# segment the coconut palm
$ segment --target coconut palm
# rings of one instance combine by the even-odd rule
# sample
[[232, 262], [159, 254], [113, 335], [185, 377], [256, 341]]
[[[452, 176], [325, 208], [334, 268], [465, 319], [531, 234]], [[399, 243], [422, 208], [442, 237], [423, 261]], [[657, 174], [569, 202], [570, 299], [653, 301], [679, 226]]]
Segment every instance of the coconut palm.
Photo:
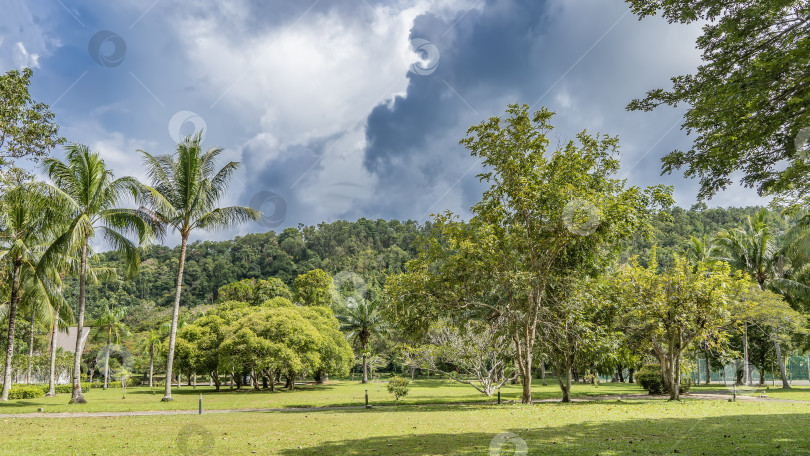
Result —
[[360, 345], [362, 358], [363, 370], [363, 374], [362, 383], [368, 383], [368, 352], [367, 347], [371, 337], [383, 333], [386, 329], [382, 316], [379, 301], [369, 301], [362, 298], [356, 300], [353, 298], [349, 298], [345, 307], [339, 309], [337, 317], [341, 324], [340, 329], [349, 333], [348, 337]]
[[108, 305], [101, 316], [91, 324], [98, 329], [94, 340], [105, 340], [106, 344], [105, 350], [104, 379], [103, 389], [107, 390], [109, 383], [109, 370], [110, 346], [112, 342], [118, 343], [120, 338], [129, 334], [128, 328], [122, 321], [126, 314], [125, 309], [111, 309]]
[[[719, 258], [731, 264], [734, 268], [745, 271], [750, 274], [762, 290], [768, 289], [782, 294], [793, 293], [807, 294], [808, 287], [790, 278], [791, 272], [785, 260], [784, 249], [780, 248], [778, 234], [772, 226], [767, 222], [767, 211], [762, 210], [757, 212], [754, 217], [747, 217], [744, 227], [730, 230], [723, 230], [716, 236], [712, 251]], [[783, 388], [790, 388], [787, 378], [779, 340], [774, 328], [772, 335], [775, 351], [782, 379]]]
[[39, 299], [47, 299], [55, 303], [61, 296], [56, 291], [56, 287], [46, 274], [40, 274], [48, 260], [42, 258], [42, 253], [50, 240], [58, 234], [64, 214], [59, 205], [55, 203], [54, 197], [35, 184], [20, 182], [6, 190], [0, 198], [0, 261], [6, 263], [6, 269], [10, 274], [10, 298], [5, 312], [8, 324], [6, 357], [2, 391], [0, 400], [7, 401], [11, 384], [11, 372], [18, 307], [23, 299], [29, 302]]
[[140, 347], [143, 351], [149, 354], [149, 388], [153, 387], [154, 367], [154, 360], [156, 355], [160, 353], [161, 345], [163, 337], [159, 331], [152, 330], [147, 333], [145, 338], [141, 341]]
[[146, 246], [154, 233], [147, 213], [134, 209], [120, 208], [119, 204], [129, 191], [134, 195], [137, 190], [137, 181], [129, 177], [116, 179], [99, 155], [90, 151], [86, 145], [74, 144], [67, 147], [66, 161], [50, 158], [44, 160], [44, 167], [53, 184], [52, 188], [58, 192], [64, 206], [69, 209], [71, 216], [67, 227], [48, 250], [46, 255], [67, 257], [74, 255], [78, 258], [79, 298], [77, 318], [78, 333], [74, 355], [73, 388], [70, 403], [86, 403], [80, 386], [82, 345], [84, 326], [88, 259], [92, 252], [92, 243], [98, 235], [111, 249], [119, 252], [126, 263], [126, 276], [132, 276], [137, 272], [140, 256], [138, 246], [127, 237], [136, 236], [140, 246]]
[[143, 186], [141, 197], [151, 216], [165, 226], [177, 231], [181, 238], [179, 261], [167, 358], [165, 394], [162, 401], [171, 401], [171, 381], [178, 319], [187, 242], [192, 231], [196, 229], [208, 230], [225, 229], [246, 221], [260, 219], [261, 213], [248, 207], [234, 206], [218, 208], [219, 201], [224, 196], [233, 173], [240, 164], [236, 162], [229, 162], [220, 169], [216, 170], [216, 159], [224, 149], [211, 148], [203, 152], [201, 148], [201, 132], [178, 144], [175, 153], [158, 157], [141, 150], [150, 180], [150, 186]]

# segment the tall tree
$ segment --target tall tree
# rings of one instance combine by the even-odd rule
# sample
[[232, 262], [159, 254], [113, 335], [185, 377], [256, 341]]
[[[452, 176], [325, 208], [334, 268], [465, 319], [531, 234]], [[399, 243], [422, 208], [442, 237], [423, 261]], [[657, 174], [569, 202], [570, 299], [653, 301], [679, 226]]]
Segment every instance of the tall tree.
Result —
[[[670, 189], [662, 186], [646, 189], [625, 186], [625, 181], [614, 178], [619, 168], [617, 138], [582, 133], [553, 152], [548, 151], [552, 113], [546, 109], [531, 114], [527, 105], [509, 105], [506, 119], [495, 117], [470, 128], [462, 143], [474, 156], [482, 159], [485, 169], [479, 177], [488, 186], [480, 202], [472, 207], [473, 216], [468, 224], [461, 224], [451, 215], [436, 217], [435, 232], [418, 259], [409, 264], [409, 270], [424, 276], [411, 282], [418, 289], [431, 288], [427, 293], [435, 298], [422, 301], [451, 313], [489, 318], [504, 317], [515, 348], [516, 359], [523, 386], [522, 402], [530, 404], [534, 346], [538, 336], [559, 325], [555, 319], [554, 302], [566, 302], [554, 296], [568, 294], [569, 277], [598, 275], [620, 251], [621, 243], [648, 228], [654, 206], [671, 204]], [[409, 314], [418, 319], [433, 314], [422, 304], [411, 302], [415, 310]], [[410, 318], [408, 314], [400, 313], [399, 320]]]
[[109, 383], [109, 364], [111, 344], [113, 342], [118, 343], [121, 337], [126, 336], [129, 332], [128, 327], [122, 322], [127, 312], [123, 309], [113, 309], [108, 306], [99, 318], [95, 320], [91, 325], [97, 329], [95, 340], [105, 340], [105, 350], [104, 379], [103, 389], [107, 390]]
[[39, 274], [46, 260], [41, 257], [49, 242], [58, 234], [64, 215], [58, 202], [42, 188], [29, 183], [20, 183], [5, 191], [0, 198], [0, 258], [6, 265], [6, 269], [10, 274], [10, 295], [7, 316], [8, 323], [6, 353], [3, 387], [0, 400], [7, 401], [11, 384], [11, 373], [18, 306], [26, 293], [30, 299], [46, 296], [56, 302], [60, 297], [55, 289], [55, 285], [46, 274]]
[[[768, 213], [763, 210], [757, 212], [755, 216], [747, 218], [744, 227], [730, 230], [722, 230], [716, 237], [713, 249], [717, 251], [718, 256], [729, 263], [735, 268], [746, 272], [752, 276], [762, 290], [768, 289], [782, 293], [800, 291], [808, 287], [787, 277], [785, 259], [775, 231], [769, 223], [767, 217]], [[780, 340], [774, 327], [772, 338], [781, 375], [783, 388], [790, 388], [782, 355]]]
[[[673, 151], [664, 158], [664, 173], [686, 167], [685, 176], [701, 178], [700, 197], [710, 197], [732, 183], [733, 173], [742, 172], [742, 183], [763, 193], [778, 193], [806, 199], [810, 194], [810, 143], [810, 46], [810, 2], [777, 0], [626, 0], [640, 18], [661, 14], [668, 22], [686, 23], [702, 22], [703, 34], [697, 40], [697, 47], [703, 51], [703, 63], [694, 74], [673, 77], [671, 90], [654, 89], [645, 98], [631, 102], [627, 109], [650, 111], [661, 105], [688, 105], [682, 129], [697, 135], [689, 151]], [[788, 167], [779, 166], [787, 161]]]
[[368, 301], [364, 299], [357, 301], [350, 297], [347, 305], [339, 310], [337, 317], [341, 324], [340, 329], [349, 333], [349, 337], [359, 344], [361, 351], [363, 370], [362, 383], [368, 383], [368, 345], [371, 337], [385, 332], [385, 323], [382, 317], [380, 301]]
[[0, 165], [9, 165], [13, 159], [22, 157], [39, 158], [46, 154], [53, 148], [64, 141], [58, 135], [58, 127], [53, 121], [54, 115], [46, 104], [35, 102], [30, 95], [28, 89], [33, 72], [28, 67], [20, 71], [12, 70], [0, 76]]
[[86, 283], [88, 275], [88, 259], [93, 251], [91, 243], [98, 234], [105, 244], [121, 254], [126, 264], [125, 276], [136, 275], [140, 260], [140, 253], [137, 245], [127, 237], [136, 235], [139, 245], [146, 246], [154, 235], [147, 214], [138, 210], [125, 208], [118, 206], [130, 191], [132, 195], [137, 194], [137, 181], [128, 177], [116, 179], [99, 154], [91, 152], [87, 146], [73, 143], [67, 147], [66, 162], [52, 157], [44, 160], [44, 167], [53, 183], [52, 187], [61, 198], [60, 204], [69, 210], [71, 219], [66, 229], [54, 242], [45, 254], [49, 258], [78, 256], [79, 299], [77, 317], [77, 337], [74, 355], [73, 388], [70, 403], [87, 403], [81, 391], [81, 363], [86, 297]]
[[248, 207], [234, 206], [220, 208], [216, 206], [224, 196], [233, 173], [240, 164], [236, 162], [229, 162], [220, 169], [216, 170], [216, 159], [224, 150], [220, 148], [210, 148], [203, 153], [201, 146], [201, 132], [179, 143], [174, 154], [157, 157], [141, 150], [151, 185], [142, 187], [141, 197], [152, 217], [162, 225], [177, 231], [181, 237], [178, 271], [176, 280], [172, 322], [167, 355], [166, 384], [163, 401], [171, 401], [171, 379], [180, 304], [182, 284], [188, 238], [194, 229], [210, 230], [225, 229], [246, 221], [260, 219], [261, 213]]
[[141, 343], [141, 347], [149, 356], [149, 387], [152, 388], [154, 384], [153, 382], [154, 376], [154, 363], [155, 357], [159, 352], [163, 338], [158, 330], [150, 330], [146, 335], [146, 336]]

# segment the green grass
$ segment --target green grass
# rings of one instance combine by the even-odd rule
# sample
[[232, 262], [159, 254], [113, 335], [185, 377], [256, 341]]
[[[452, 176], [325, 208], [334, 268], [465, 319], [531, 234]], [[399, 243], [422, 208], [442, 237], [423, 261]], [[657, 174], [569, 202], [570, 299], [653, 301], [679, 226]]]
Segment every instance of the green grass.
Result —
[[[159, 402], [163, 395], [163, 388], [151, 389], [147, 387], [127, 388], [127, 399], [122, 399], [122, 389], [92, 389], [85, 394], [88, 404], [80, 405], [67, 405], [70, 395], [64, 394], [51, 398], [43, 398], [11, 401], [5, 404], [0, 403], [0, 413], [31, 413], [42, 407], [46, 412], [63, 412], [82, 411], [91, 412], [159, 410], [193, 410], [198, 408], [198, 394], [203, 394], [204, 408], [208, 410], [221, 409], [313, 407], [334, 406], [356, 406], [364, 404], [364, 394], [367, 389], [371, 404], [383, 405], [396, 403], [392, 395], [386, 391], [387, 381], [374, 381], [365, 385], [355, 381], [336, 381], [328, 384], [297, 387], [295, 391], [258, 392], [248, 389], [238, 391], [225, 388], [217, 394], [211, 387], [173, 389], [173, 401], [168, 403]], [[496, 401], [496, 397], [486, 397], [469, 386], [445, 380], [417, 380], [411, 383], [409, 394], [400, 400], [400, 404], [479, 403]], [[597, 386], [576, 384], [572, 389], [574, 396], [589, 396], [642, 393], [642, 389], [630, 384], [608, 384]], [[553, 399], [562, 396], [555, 380], [544, 387], [538, 381], [533, 387], [533, 399]], [[507, 385], [502, 388], [502, 402], [521, 400], [521, 385]]]
[[[398, 407], [241, 413], [213, 413], [201, 415], [44, 418], [0, 418], [0, 454], [128, 454], [149, 455], [260, 454], [283, 455], [486, 455], [495, 436], [509, 432], [524, 440], [529, 454], [592, 455], [681, 454], [696, 455], [778, 455], [810, 454], [810, 403], [760, 402], [728, 402], [724, 400], [688, 400], [676, 403], [660, 400], [611, 400], [565, 404], [555, 402], [527, 406], [516, 404], [498, 406], [469, 387], [439, 380], [417, 380]], [[46, 399], [12, 401], [0, 406], [0, 413], [21, 412], [41, 407], [48, 411], [86, 411], [196, 409], [198, 392], [205, 391], [206, 409], [347, 405], [362, 404], [364, 389], [368, 389], [373, 404], [394, 403], [381, 381], [366, 385], [345, 381], [288, 392], [233, 392], [213, 393], [207, 388], [175, 390], [175, 402], [160, 403], [161, 394], [145, 388], [129, 388], [126, 401], [120, 398], [121, 390], [92, 390], [87, 395], [89, 405], [67, 406], [68, 395]], [[598, 387], [575, 384], [575, 397], [641, 393], [633, 384], [605, 384]], [[768, 396], [810, 401], [810, 387], [797, 387], [789, 391], [771, 389]], [[557, 385], [535, 386], [536, 398], [560, 397]], [[519, 386], [508, 386], [501, 395], [506, 400], [519, 398]], [[499, 454], [511, 456], [515, 446], [507, 443]], [[724, 389], [720, 386], [697, 387], [695, 391]], [[433, 402], [447, 402], [455, 405], [424, 405]], [[490, 404], [461, 405], [479, 400]]]
[[[280, 412], [101, 418], [0, 419], [0, 454], [126, 454], [152, 455], [251, 454], [296, 455], [488, 455], [490, 441], [501, 433], [512, 432], [525, 441], [530, 454], [593, 455], [680, 454], [696, 455], [785, 454], [810, 454], [808, 405], [792, 403], [752, 403], [716, 401], [686, 401], [679, 403], [660, 401], [619, 402], [488, 406], [403, 407], [330, 411]], [[511, 455], [513, 446], [507, 445], [501, 455]]]

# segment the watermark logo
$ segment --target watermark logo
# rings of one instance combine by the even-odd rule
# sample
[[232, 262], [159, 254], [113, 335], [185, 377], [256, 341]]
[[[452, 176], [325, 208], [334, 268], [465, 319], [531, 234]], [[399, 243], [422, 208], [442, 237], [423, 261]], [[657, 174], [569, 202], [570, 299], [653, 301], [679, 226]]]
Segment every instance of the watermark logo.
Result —
[[411, 41], [411, 45], [415, 52], [420, 55], [420, 60], [411, 64], [409, 71], [417, 75], [424, 76], [432, 74], [437, 69], [440, 58], [440, 54], [438, 49], [434, 44], [427, 40], [419, 38], [416, 38]]
[[810, 127], [805, 127], [799, 131], [795, 139], [795, 145], [797, 156], [805, 160], [810, 160]]
[[[204, 140], [207, 129], [207, 125], [204, 119], [197, 114], [191, 111], [179, 111], [172, 116], [168, 124], [168, 130], [171, 137], [176, 143], [181, 143], [185, 137], [202, 133], [201, 140]], [[185, 125], [191, 124], [193, 128], [192, 132], [184, 134], [183, 130]]]
[[365, 280], [358, 274], [354, 272], [344, 270], [335, 275], [333, 278], [334, 287], [332, 291], [333, 295], [333, 302], [340, 304], [344, 304], [351, 299], [357, 302], [365, 298], [367, 287]]
[[212, 454], [214, 446], [214, 437], [206, 427], [198, 424], [188, 424], [179, 431], [177, 439], [177, 448], [180, 454], [187, 456], [199, 456]]
[[600, 210], [586, 199], [577, 198], [566, 204], [563, 209], [562, 216], [563, 222], [566, 228], [572, 233], [579, 236], [587, 236], [593, 233], [598, 227], [602, 220], [602, 215]]
[[96, 365], [100, 374], [107, 377], [112, 380], [126, 381], [129, 372], [132, 372], [134, 364], [134, 358], [132, 353], [124, 346], [117, 344], [111, 344], [101, 348], [96, 355]]
[[96, 33], [90, 40], [88, 46], [88, 50], [91, 57], [96, 63], [102, 66], [110, 68], [119, 66], [124, 60], [127, 50], [126, 42], [122, 37], [114, 32], [106, 30], [103, 30]]
[[724, 385], [725, 389], [733, 395], [744, 395], [746, 396], [758, 394], [764, 388], [757, 385], [759, 377], [759, 371], [754, 365], [749, 362], [746, 370], [744, 361], [739, 361], [724, 367], [725, 380]]
[[[523, 456], [528, 454], [528, 447], [524, 439], [512, 432], [505, 432], [497, 435], [491, 440], [489, 448], [489, 456], [503, 456], [508, 455]], [[511, 452], [510, 453], [509, 448], [513, 446], [515, 451]], [[504, 447], [508, 448], [505, 451]]]
[[[259, 223], [268, 228], [273, 228], [282, 224], [285, 219], [287, 211], [287, 204], [285, 199], [277, 193], [266, 190], [257, 193], [251, 199], [249, 203], [249, 207], [257, 211], [262, 212], [262, 217]], [[271, 206], [273, 210], [266, 210]]]

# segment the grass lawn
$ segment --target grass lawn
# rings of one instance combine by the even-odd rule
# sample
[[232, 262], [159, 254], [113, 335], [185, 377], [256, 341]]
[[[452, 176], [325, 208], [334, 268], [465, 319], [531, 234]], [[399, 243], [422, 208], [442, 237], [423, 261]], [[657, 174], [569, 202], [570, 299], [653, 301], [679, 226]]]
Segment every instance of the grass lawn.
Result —
[[[85, 394], [88, 404], [80, 405], [68, 405], [70, 397], [67, 393], [53, 398], [44, 398], [10, 401], [6, 404], [0, 403], [0, 413], [31, 413], [42, 407], [47, 412], [61, 412], [84, 411], [90, 412], [160, 410], [197, 410], [199, 394], [203, 394], [204, 408], [208, 410], [219, 409], [311, 407], [330, 406], [356, 406], [364, 404], [364, 393], [368, 390], [370, 402], [377, 405], [394, 404], [395, 400], [386, 390], [387, 381], [374, 381], [365, 385], [357, 381], [335, 381], [328, 384], [297, 387], [295, 391], [254, 391], [250, 389], [239, 391], [224, 388], [218, 393], [211, 387], [173, 389], [173, 401], [169, 403], [159, 402], [163, 395], [163, 388], [151, 389], [147, 387], [127, 388], [127, 399], [122, 399], [122, 389], [92, 389]], [[486, 397], [469, 386], [445, 380], [417, 380], [412, 382], [408, 395], [398, 402], [405, 404], [470, 403], [496, 402], [496, 397]], [[576, 384], [572, 389], [574, 396], [585, 396], [642, 393], [642, 389], [632, 384], [608, 384], [597, 386]], [[556, 381], [552, 379], [545, 388], [538, 382], [533, 385], [533, 398], [538, 399], [549, 399], [562, 397]], [[522, 389], [520, 385], [507, 385], [502, 388], [502, 402], [520, 401]]]
[[[729, 402], [722, 400], [685, 400], [679, 403], [655, 400], [634, 400], [524, 405], [406, 405], [433, 401], [466, 402], [477, 397], [472, 388], [441, 381], [417, 381], [402, 406], [366, 409], [322, 410], [159, 416], [40, 418], [0, 418], [0, 454], [86, 454], [193, 455], [218, 454], [331, 455], [513, 455], [516, 443], [533, 455], [632, 455], [643, 454], [738, 455], [810, 454], [810, 403], [760, 402]], [[206, 395], [207, 401], [223, 408], [337, 405], [362, 401], [364, 386], [350, 382], [337, 382], [290, 393], [227, 393]], [[47, 400], [15, 401], [0, 406], [0, 414], [44, 404], [46, 411], [69, 410], [156, 410], [168, 407], [194, 408], [197, 400], [190, 389], [181, 389], [172, 404], [160, 404], [160, 394], [150, 395], [148, 389], [130, 389], [126, 400], [120, 400], [120, 390], [90, 391], [87, 406], [66, 406], [67, 395]], [[598, 387], [576, 385], [576, 395], [623, 394], [640, 391], [631, 385], [608, 384]], [[391, 402], [382, 382], [367, 385], [373, 403]], [[538, 389], [537, 397], [560, 395], [556, 385]], [[783, 393], [810, 400], [810, 387]], [[509, 387], [504, 396], [517, 397], [518, 387]], [[490, 453], [490, 446], [505, 443], [500, 452]]]

